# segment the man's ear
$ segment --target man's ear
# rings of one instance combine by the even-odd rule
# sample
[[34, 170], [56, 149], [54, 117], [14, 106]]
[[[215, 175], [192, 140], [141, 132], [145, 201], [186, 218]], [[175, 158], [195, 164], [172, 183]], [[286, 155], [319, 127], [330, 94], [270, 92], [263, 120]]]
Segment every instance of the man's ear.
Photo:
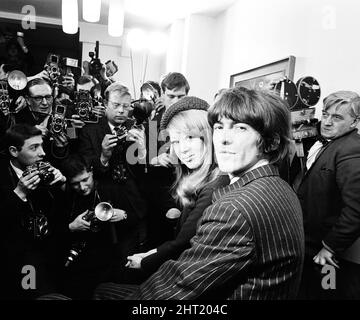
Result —
[[10, 146], [9, 148], [9, 152], [12, 157], [17, 158], [19, 153], [19, 150], [14, 146]]

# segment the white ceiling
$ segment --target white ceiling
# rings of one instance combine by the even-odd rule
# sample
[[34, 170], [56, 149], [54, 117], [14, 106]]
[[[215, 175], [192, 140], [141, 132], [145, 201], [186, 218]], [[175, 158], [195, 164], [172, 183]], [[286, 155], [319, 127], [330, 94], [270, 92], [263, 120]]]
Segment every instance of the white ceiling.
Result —
[[[233, 4], [237, 0], [126, 0], [125, 7], [125, 28], [138, 27], [146, 27], [163, 28], [169, 26], [176, 18], [184, 18], [187, 14], [194, 13], [203, 14], [214, 17]], [[0, 0], [0, 11], [21, 14], [21, 9], [26, 5], [31, 5], [35, 7], [37, 16], [50, 18], [61, 19], [61, 0]], [[100, 24], [107, 24], [107, 19], [110, 0], [102, 0]], [[78, 0], [79, 8], [79, 21], [82, 21], [82, 0]]]

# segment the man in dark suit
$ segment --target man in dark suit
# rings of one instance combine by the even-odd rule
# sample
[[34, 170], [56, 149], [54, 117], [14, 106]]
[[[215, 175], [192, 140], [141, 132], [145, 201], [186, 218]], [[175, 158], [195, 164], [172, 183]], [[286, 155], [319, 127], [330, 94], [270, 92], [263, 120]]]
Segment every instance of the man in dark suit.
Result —
[[[130, 299], [206, 299], [287, 299], [296, 297], [301, 275], [304, 252], [304, 239], [301, 207], [296, 195], [285, 181], [280, 178], [276, 164], [287, 154], [290, 128], [290, 115], [284, 102], [278, 97], [269, 93], [236, 87], [225, 91], [209, 111], [209, 120], [214, 130], [213, 138], [216, 155], [220, 170], [228, 174], [231, 181], [229, 185], [215, 191], [213, 195], [213, 204], [205, 210], [198, 226], [196, 234], [191, 241], [191, 247], [182, 253], [178, 259], [165, 262], [158, 271], [128, 297]], [[96, 298], [116, 299], [125, 292], [130, 292], [129, 288], [112, 286], [110, 291], [106, 292], [100, 287], [96, 293]]]
[[[303, 209], [306, 246], [306, 255], [302, 285], [300, 298], [328, 298], [332, 297], [341, 298], [360, 298], [360, 252], [350, 255], [347, 251], [360, 236], [360, 138], [356, 128], [360, 115], [360, 96], [354, 92], [348, 91], [340, 91], [331, 94], [325, 98], [320, 129], [321, 139], [315, 143], [309, 151], [307, 162], [307, 170], [299, 187], [298, 194]], [[330, 265], [336, 268], [336, 290], [325, 290], [321, 286], [323, 276], [320, 272], [323, 265]]]
[[131, 108], [131, 97], [127, 88], [118, 83], [113, 83], [105, 90], [105, 105], [106, 109], [105, 117], [101, 118], [98, 123], [85, 126], [79, 136], [78, 152], [86, 159], [88, 163], [93, 163], [94, 167], [94, 176], [112, 198], [122, 198], [122, 207], [118, 208], [125, 210], [130, 220], [137, 220], [136, 226], [121, 231], [123, 234], [119, 235], [123, 238], [125, 230], [129, 238], [137, 238], [132, 247], [127, 248], [123, 256], [129, 255], [134, 250], [142, 235], [142, 222], [146, 215], [146, 206], [138, 187], [136, 172], [136, 166], [141, 165], [146, 156], [146, 151], [144, 139], [144, 128], [134, 128], [133, 123], [130, 117]]
[[[45, 183], [39, 170], [35, 170], [26, 175], [26, 168], [44, 159], [45, 154], [42, 147], [43, 143], [41, 131], [35, 127], [24, 124], [18, 124], [7, 130], [5, 138], [6, 155], [0, 162], [1, 179], [0, 188], [2, 199], [0, 205], [1, 218], [0, 249], [2, 260], [0, 267], [2, 279], [1, 299], [25, 299], [34, 298], [42, 294], [56, 292], [59, 267], [58, 261], [61, 245], [60, 239], [62, 224], [61, 215], [59, 211], [62, 192], [59, 188], [66, 180], [59, 170], [51, 167], [52, 177], [50, 183]], [[35, 271], [33, 280], [34, 284], [29, 288], [24, 288], [21, 281], [25, 275], [21, 272], [25, 266], [33, 266]]]

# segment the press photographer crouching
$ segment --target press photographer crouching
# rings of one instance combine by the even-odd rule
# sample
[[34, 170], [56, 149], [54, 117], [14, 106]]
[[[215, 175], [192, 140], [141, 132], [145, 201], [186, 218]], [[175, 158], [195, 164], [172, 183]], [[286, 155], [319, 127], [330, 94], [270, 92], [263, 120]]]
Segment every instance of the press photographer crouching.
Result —
[[[66, 256], [63, 261], [65, 268], [63, 293], [74, 299], [89, 299], [95, 286], [104, 279], [113, 259], [119, 258], [118, 246], [124, 246], [123, 242], [118, 241], [117, 226], [121, 229], [129, 225], [127, 212], [122, 209], [114, 193], [103, 185], [95, 180], [92, 167], [80, 155], [71, 155], [62, 163], [62, 169], [68, 181], [67, 186], [65, 211], [68, 222], [68, 231]], [[123, 235], [119, 234], [119, 239], [122, 240]], [[130, 213], [129, 219], [131, 224], [132, 217]]]
[[1, 299], [31, 299], [46, 293], [57, 292], [57, 281], [61, 266], [61, 235], [64, 233], [61, 208], [63, 193], [61, 189], [66, 179], [59, 170], [47, 163], [43, 162], [45, 155], [43, 148], [43, 140], [41, 131], [35, 127], [25, 124], [17, 124], [6, 131], [5, 142], [6, 149], [1, 157], [0, 168], [1, 180], [0, 184], [2, 199], [0, 203], [0, 211], [2, 216], [0, 238], [0, 248], [2, 255], [1, 271], [2, 279]]

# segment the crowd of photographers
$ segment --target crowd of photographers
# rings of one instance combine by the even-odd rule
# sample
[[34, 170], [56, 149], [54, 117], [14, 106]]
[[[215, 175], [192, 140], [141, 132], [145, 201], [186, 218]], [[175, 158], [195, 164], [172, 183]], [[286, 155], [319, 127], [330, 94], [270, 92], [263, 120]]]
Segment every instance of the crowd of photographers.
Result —
[[[127, 87], [108, 78], [117, 70], [115, 63], [102, 64], [98, 58], [98, 50], [91, 61], [83, 63], [82, 74], [75, 79], [72, 69], [73, 60], [49, 53], [43, 71], [35, 75], [26, 74], [26, 70], [15, 64], [1, 64], [0, 103], [1, 190], [3, 197], [0, 205], [2, 214], [0, 249], [3, 255], [0, 274], [6, 275], [1, 295], [3, 299], [32, 299], [48, 293], [61, 292], [69, 297], [81, 299], [89, 298], [96, 285], [111, 278], [115, 269], [126, 264], [126, 257], [140, 250], [147, 250], [172, 237], [174, 228], [174, 220], [181, 214], [170, 194], [173, 177], [166, 138], [159, 138], [159, 124], [165, 108], [189, 92], [189, 84], [181, 73], [171, 73], [164, 77], [160, 85], [152, 81], [146, 82], [141, 88], [141, 99], [134, 101]], [[26, 283], [24, 270], [31, 265], [36, 272], [36, 284], [32, 288], [31, 276]], [[157, 158], [159, 150], [163, 153]]]

